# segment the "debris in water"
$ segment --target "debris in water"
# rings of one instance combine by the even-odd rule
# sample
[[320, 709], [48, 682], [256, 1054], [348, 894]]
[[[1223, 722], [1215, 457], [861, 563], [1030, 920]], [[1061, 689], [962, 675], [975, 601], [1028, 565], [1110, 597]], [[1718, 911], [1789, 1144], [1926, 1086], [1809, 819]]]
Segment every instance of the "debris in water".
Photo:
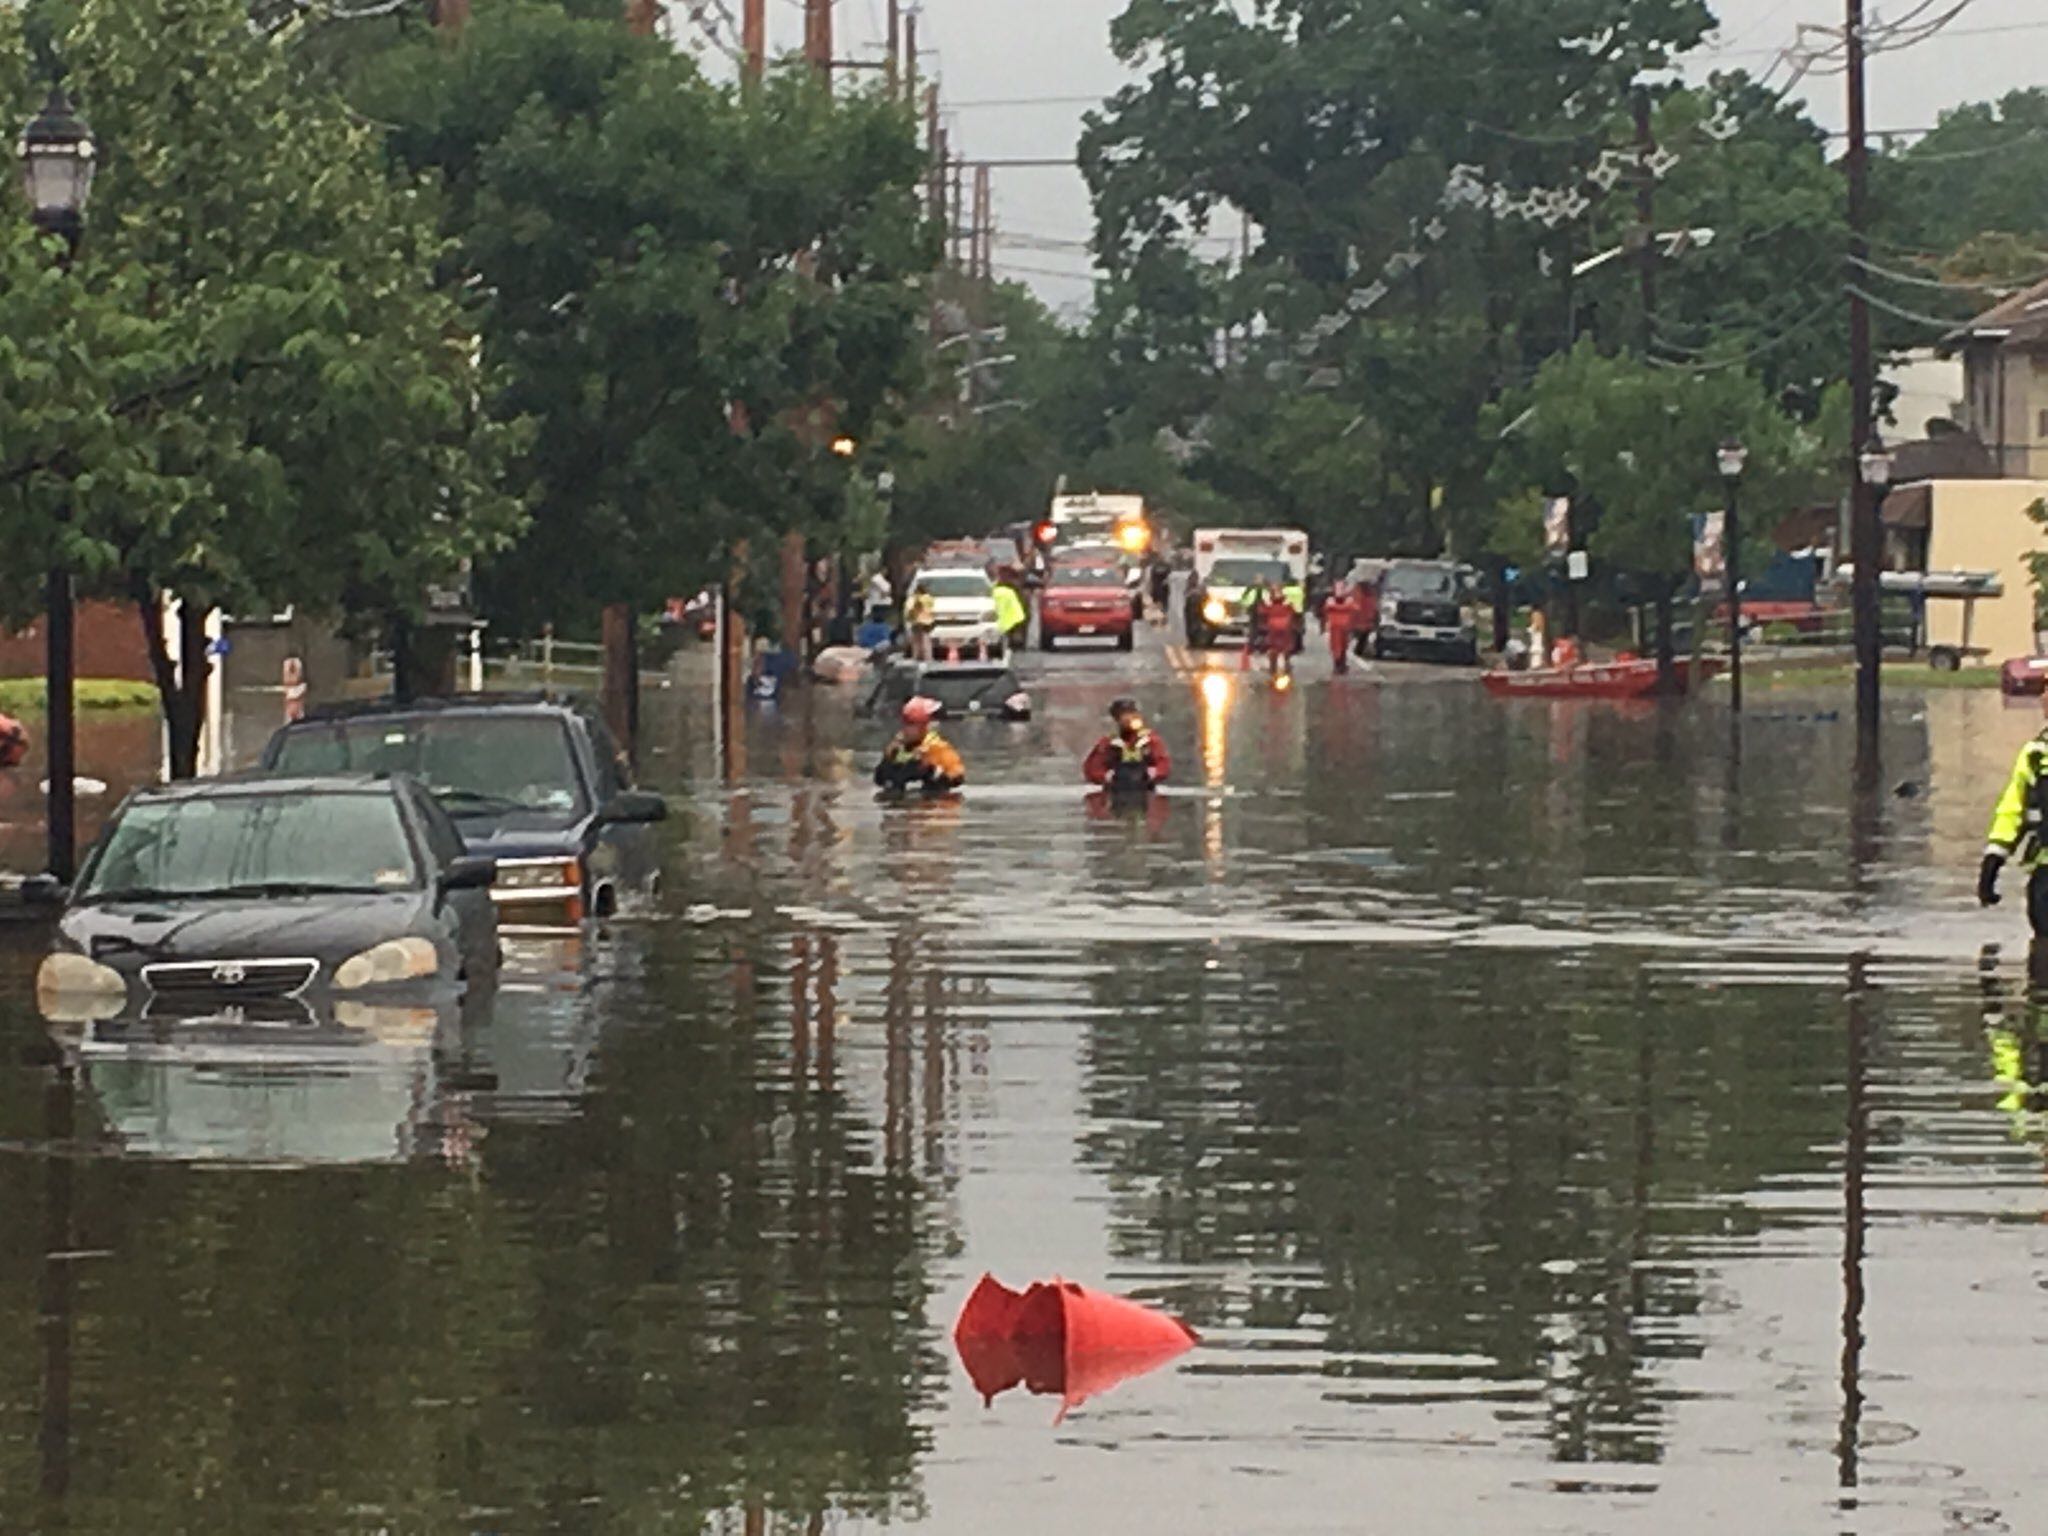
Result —
[[1034, 1284], [1019, 1294], [984, 1273], [962, 1309], [954, 1331], [956, 1350], [985, 1403], [1020, 1383], [1033, 1393], [1063, 1398], [1055, 1424], [1086, 1399], [1163, 1366], [1200, 1341], [1186, 1324], [1144, 1305], [1059, 1279]]

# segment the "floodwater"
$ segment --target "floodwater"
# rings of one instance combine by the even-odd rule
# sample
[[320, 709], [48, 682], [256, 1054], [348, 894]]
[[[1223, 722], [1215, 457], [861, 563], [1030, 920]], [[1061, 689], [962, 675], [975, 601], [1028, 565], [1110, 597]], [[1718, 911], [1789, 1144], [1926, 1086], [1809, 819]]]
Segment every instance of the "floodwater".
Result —
[[[494, 1004], [372, 1024], [351, 1049], [257, 1062], [206, 1043], [59, 1050], [28, 996], [39, 936], [15, 924], [0, 950], [0, 1530], [32, 1532], [1103, 1532], [2032, 1532], [2048, 1527], [2033, 1429], [2048, 1419], [2040, 1348], [2048, 1274], [2048, 992], [2030, 988], [2019, 885], [1988, 915], [1969, 896], [1987, 805], [2039, 713], [1982, 693], [1893, 700], [1880, 794], [1855, 800], [1844, 700], [1758, 691], [1736, 749], [1724, 709], [1500, 704], [1451, 674], [1308, 675], [1288, 694], [1148, 641], [1138, 654], [1029, 657], [1039, 722], [958, 728], [974, 781], [961, 803], [882, 809], [864, 784], [882, 730], [829, 693], [754, 718], [735, 785], [714, 779], [694, 696], [649, 695], [650, 770], [678, 802], [664, 905], [582, 945], [520, 951]], [[952, 1318], [985, 1270], [1012, 1284], [1060, 1274], [1183, 1316], [1203, 1341], [1173, 1364], [1072, 1407], [1017, 1389], [984, 1403], [951, 1350]], [[1105, 814], [1071, 782], [1110, 696], [1138, 693], [1177, 752], [1177, 789], [1146, 814]]]

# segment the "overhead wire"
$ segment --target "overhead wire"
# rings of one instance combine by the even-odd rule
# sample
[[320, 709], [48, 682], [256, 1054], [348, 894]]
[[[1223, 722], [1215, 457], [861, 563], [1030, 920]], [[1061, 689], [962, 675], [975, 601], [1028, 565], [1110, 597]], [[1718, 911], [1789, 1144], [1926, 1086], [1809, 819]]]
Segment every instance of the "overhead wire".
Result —
[[1968, 322], [1949, 317], [1934, 317], [1893, 304], [1871, 293], [1859, 285], [1848, 284], [1845, 291], [1883, 313], [1908, 322], [1922, 325], [1948, 333], [1962, 328]]

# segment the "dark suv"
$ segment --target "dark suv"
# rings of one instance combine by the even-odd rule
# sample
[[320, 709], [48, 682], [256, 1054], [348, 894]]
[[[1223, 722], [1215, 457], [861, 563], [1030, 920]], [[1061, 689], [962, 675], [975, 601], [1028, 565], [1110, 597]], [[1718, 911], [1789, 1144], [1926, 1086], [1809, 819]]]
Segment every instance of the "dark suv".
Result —
[[607, 914], [658, 885], [659, 851], [651, 825], [667, 815], [662, 797], [634, 789], [626, 760], [601, 720], [576, 703], [538, 695], [479, 694], [446, 699], [372, 702], [325, 708], [279, 730], [265, 748], [261, 764], [268, 772], [294, 774], [409, 772], [427, 786], [456, 823], [471, 854], [496, 860], [495, 897], [504, 931], [561, 930]]

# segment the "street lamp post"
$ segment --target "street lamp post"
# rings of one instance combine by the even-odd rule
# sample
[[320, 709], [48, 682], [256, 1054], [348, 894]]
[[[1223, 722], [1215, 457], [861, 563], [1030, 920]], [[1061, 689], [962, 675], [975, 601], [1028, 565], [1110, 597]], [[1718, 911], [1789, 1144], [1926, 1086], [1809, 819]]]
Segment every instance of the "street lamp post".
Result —
[[1747, 450], [1741, 443], [1732, 440], [1723, 444], [1717, 452], [1717, 462], [1725, 491], [1725, 511], [1723, 535], [1725, 581], [1729, 608], [1728, 635], [1732, 708], [1739, 713], [1742, 707], [1741, 645], [1742, 641], [1739, 491], [1747, 460]]
[[[17, 149], [34, 226], [62, 240], [59, 261], [67, 266], [75, 256], [84, 228], [84, 215], [96, 167], [96, 148], [87, 124], [73, 112], [61, 85], [52, 87], [43, 109], [25, 125]], [[57, 552], [47, 572], [46, 617], [47, 813], [49, 874], [67, 886], [75, 875], [74, 633], [71, 574]], [[60, 521], [68, 521], [68, 506], [60, 512]]]

